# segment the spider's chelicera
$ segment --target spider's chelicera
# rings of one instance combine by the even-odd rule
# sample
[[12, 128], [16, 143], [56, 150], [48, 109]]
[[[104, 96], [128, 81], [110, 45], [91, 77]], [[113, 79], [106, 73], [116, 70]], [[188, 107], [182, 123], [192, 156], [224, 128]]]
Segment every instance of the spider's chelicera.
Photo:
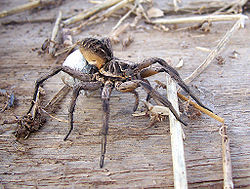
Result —
[[70, 134], [73, 128], [73, 113], [75, 108], [76, 100], [81, 90], [92, 91], [102, 88], [101, 97], [103, 108], [103, 126], [101, 132], [102, 137], [101, 142], [101, 148], [100, 167], [103, 167], [106, 150], [107, 137], [109, 125], [109, 117], [110, 109], [109, 102], [112, 90], [115, 89], [121, 92], [129, 92], [135, 95], [135, 104], [133, 110], [136, 111], [139, 103], [139, 97], [136, 91], [137, 87], [142, 87], [146, 92], [156, 103], [168, 107], [178, 121], [185, 125], [187, 125], [179, 116], [169, 101], [152, 87], [146, 78], [161, 72], [165, 72], [171, 76], [199, 105], [207, 109], [196, 97], [180, 77], [177, 71], [166, 63], [167, 62], [160, 58], [152, 58], [146, 59], [139, 63], [135, 63], [114, 57], [112, 47], [109, 39], [107, 38], [100, 39], [90, 38], [86, 38], [79, 43], [79, 49], [77, 53], [81, 53], [86, 60], [86, 63], [81, 71], [73, 67], [69, 67], [67, 64], [56, 67], [36, 81], [34, 93], [32, 102], [27, 114], [31, 112], [37, 97], [38, 88], [44, 81], [62, 71], [68, 74], [79, 81], [74, 84], [73, 89], [73, 94], [69, 109], [69, 131], [63, 140], [66, 140]]

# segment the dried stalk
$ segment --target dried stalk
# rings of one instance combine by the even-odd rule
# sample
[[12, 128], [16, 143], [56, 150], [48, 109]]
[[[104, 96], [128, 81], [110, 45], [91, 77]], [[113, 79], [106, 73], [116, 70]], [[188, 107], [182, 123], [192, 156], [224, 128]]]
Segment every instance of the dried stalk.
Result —
[[41, 3], [41, 1], [39, 0], [35, 1], [33, 1], [23, 5], [15, 7], [15, 8], [9, 10], [5, 10], [1, 12], [0, 13], [0, 18], [1, 18], [11, 15], [15, 14], [28, 10], [38, 7]]
[[112, 32], [114, 32], [121, 24], [134, 10], [135, 12], [135, 10], [137, 6], [137, 4], [135, 4], [133, 8], [128, 11], [117, 23], [112, 29]]
[[109, 36], [110, 40], [115, 43], [117, 43], [121, 40], [119, 40], [119, 35], [121, 35], [123, 33], [130, 27], [130, 23], [125, 23], [127, 24], [124, 24], [120, 26], [115, 30], [110, 33]]
[[72, 46], [73, 44], [73, 39], [71, 34], [71, 30], [67, 28], [63, 28], [62, 30], [62, 34], [63, 44], [65, 46]]
[[196, 23], [201, 23], [206, 21], [209, 22], [227, 21], [238, 20], [243, 18], [243, 16], [246, 20], [247, 16], [241, 14], [237, 14], [235, 15], [211, 15], [197, 16], [181, 18], [161, 18], [151, 21], [151, 23], [156, 24], [179, 24]]
[[33, 119], [35, 119], [37, 116], [39, 110], [38, 106], [39, 107], [41, 103], [41, 95], [42, 97], [45, 93], [44, 89], [41, 87], [40, 86], [37, 93], [37, 97], [35, 102], [34, 105], [33, 109], [32, 114], [31, 114]]
[[[169, 118], [170, 122], [171, 141], [172, 155], [173, 166], [174, 178], [174, 184], [175, 188], [187, 188], [187, 182], [186, 169], [184, 153], [183, 138], [183, 131], [180, 122], [176, 120], [175, 116], [170, 112]], [[172, 104], [178, 114], [179, 113], [178, 102], [176, 87], [176, 86], [175, 82], [171, 79], [171, 77], [167, 75], [166, 77], [167, 81], [167, 89], [168, 99]]]
[[[46, 111], [46, 110], [41, 107], [38, 108], [50, 117], [60, 122], [69, 123], [69, 121], [67, 120], [58, 118], [52, 115]], [[73, 122], [76, 123], [78, 122]]]
[[[59, 11], [54, 27], [52, 31], [51, 40], [51, 41], [55, 41], [56, 39], [56, 37], [60, 28], [60, 24], [62, 19], [62, 11]], [[56, 44], [54, 43], [50, 43], [49, 54], [52, 54], [50, 55], [54, 56], [56, 50], [55, 47]]]
[[210, 64], [216, 56], [218, 56], [224, 48], [226, 44], [227, 44], [229, 40], [232, 36], [239, 28], [244, 27], [243, 22], [244, 24], [244, 20], [248, 17], [242, 15], [241, 16], [231, 29], [227, 32], [219, 42], [215, 48], [211, 51], [207, 57], [199, 67], [189, 76], [184, 80], [187, 84], [194, 80], [194, 78], [195, 78], [203, 72]]
[[178, 97], [183, 100], [187, 101], [196, 108], [209, 116], [222, 123], [224, 123], [224, 118], [222, 118], [213, 113], [206, 109], [200, 106], [196, 103], [192, 101], [183, 95], [179, 93], [177, 93]]
[[230, 153], [229, 138], [228, 138], [226, 129], [227, 127], [223, 124], [221, 128], [220, 132], [222, 139], [222, 152], [223, 166], [224, 184], [224, 189], [232, 189], [234, 188], [232, 176], [232, 170], [231, 157]]
[[174, 11], [176, 12], [180, 9], [179, 8], [177, 0], [173, 0], [174, 7]]
[[54, 95], [54, 96], [45, 107], [44, 109], [46, 110], [50, 110], [60, 101], [66, 96], [64, 95], [67, 95], [71, 88], [69, 86], [65, 85]]
[[105, 0], [107, 1], [102, 2], [104, 3], [98, 4], [92, 8], [88, 11], [86, 11], [79, 13], [79, 14], [68, 19], [63, 22], [64, 25], [69, 25], [80, 21], [84, 19], [88, 18], [93, 15], [97, 13], [114, 5], [120, 2], [122, 0]]
[[109, 17], [115, 12], [120, 9], [125, 7], [128, 3], [131, 3], [135, 1], [133, 0], [122, 0], [122, 1], [118, 3], [106, 10], [103, 16], [105, 17]]
[[42, 0], [44, 1], [39, 0], [35, 0], [35, 1], [30, 2], [26, 4], [21, 5], [13, 8], [14, 9], [7, 10], [0, 12], [0, 18], [1, 18], [12, 15], [28, 10], [36, 8], [40, 6], [41, 5], [46, 5], [52, 3], [56, 2], [54, 1], [56, 0]]

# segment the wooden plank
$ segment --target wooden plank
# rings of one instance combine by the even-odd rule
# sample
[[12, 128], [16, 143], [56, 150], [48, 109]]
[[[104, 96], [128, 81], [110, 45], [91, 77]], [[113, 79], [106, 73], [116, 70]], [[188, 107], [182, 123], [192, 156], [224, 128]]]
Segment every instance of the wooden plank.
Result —
[[[111, 114], [106, 163], [103, 170], [98, 167], [100, 151], [100, 138], [99, 134], [102, 123], [102, 114], [101, 105], [98, 93], [88, 98], [81, 95], [77, 102], [75, 118], [78, 122], [75, 126], [68, 142], [63, 142], [63, 138], [68, 130], [67, 124], [50, 118], [45, 126], [38, 132], [33, 134], [26, 140], [21, 143], [16, 142], [12, 132], [16, 129], [14, 124], [0, 126], [0, 170], [1, 186], [7, 188], [81, 188], [85, 187], [114, 188], [120, 188], [127, 185], [132, 188], [141, 187], [157, 187], [162, 188], [173, 187], [173, 180], [169, 128], [165, 122], [157, 124], [158, 127], [139, 132], [133, 130], [145, 127], [149, 122], [148, 118], [135, 118], [131, 116], [133, 105], [133, 96], [129, 94], [122, 94], [114, 92], [111, 99]], [[233, 36], [228, 48], [221, 54], [226, 60], [225, 64], [219, 66], [215, 60], [192, 84], [198, 87], [199, 91], [193, 88], [202, 101], [227, 121], [225, 125], [230, 125], [227, 131], [230, 139], [230, 145], [234, 184], [235, 188], [244, 187], [249, 187], [250, 180], [249, 125], [250, 120], [249, 111], [250, 104], [249, 97], [249, 75], [250, 65], [246, 62], [250, 62], [249, 51], [250, 30], [248, 21], [244, 30], [240, 30], [238, 35]], [[48, 23], [8, 26], [1, 26], [0, 39], [0, 87], [14, 92], [18, 100], [15, 109], [10, 109], [0, 115], [0, 123], [7, 119], [14, 119], [15, 115], [20, 116], [27, 111], [30, 102], [35, 80], [54, 66], [54, 60], [48, 56], [38, 54], [41, 45], [51, 32], [53, 25]], [[204, 34], [197, 31], [164, 33], [151, 30], [133, 33], [135, 41], [125, 51], [120, 45], [114, 46], [115, 56], [136, 61], [152, 56], [164, 58], [171, 58], [173, 64], [177, 63], [180, 57], [184, 59], [184, 65], [179, 71], [183, 79], [187, 76], [206, 58], [207, 54], [196, 50], [196, 46], [211, 48], [215, 46], [225, 32], [232, 27], [233, 24], [219, 23], [213, 25], [210, 33]], [[203, 114], [198, 120], [191, 120], [184, 116], [189, 125], [185, 130], [186, 138], [184, 143], [186, 160], [188, 184], [190, 188], [212, 187], [223, 188], [223, 181], [222, 162], [220, 136], [218, 132], [220, 124]], [[77, 37], [108, 34], [110, 30], [116, 23], [111, 21], [91, 28]], [[48, 101], [63, 85], [59, 75], [43, 84]], [[70, 94], [60, 103], [55, 116], [67, 119]], [[69, 7], [74, 8], [90, 6], [82, 1], [66, 1], [61, 8], [64, 13]], [[18, 0], [13, 1], [1, 1], [1, 10], [8, 9], [17, 2], [24, 3]], [[160, 74], [149, 79], [153, 84], [155, 79], [165, 82], [165, 76]], [[44, 14], [54, 16], [58, 9], [44, 10]], [[234, 50], [239, 53], [238, 58], [230, 58]], [[140, 98], [144, 99], [145, 93], [139, 89]], [[22, 16], [30, 17], [29, 13], [22, 13]], [[12, 15], [11, 19], [23, 19]], [[5, 100], [0, 96], [0, 102]], [[2, 21], [8, 21], [4, 17]]]

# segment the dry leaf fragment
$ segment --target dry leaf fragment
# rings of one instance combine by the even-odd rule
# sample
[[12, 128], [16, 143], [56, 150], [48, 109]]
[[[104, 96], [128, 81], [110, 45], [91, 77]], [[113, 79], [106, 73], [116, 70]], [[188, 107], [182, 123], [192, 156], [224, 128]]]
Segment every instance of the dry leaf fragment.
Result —
[[150, 19], [151, 18], [156, 18], [164, 16], [164, 12], [160, 9], [153, 7], [151, 8], [147, 11], [147, 14]]
[[174, 67], [177, 69], [181, 69], [179, 68], [183, 67], [184, 63], [183, 58], [180, 58], [178, 64]]

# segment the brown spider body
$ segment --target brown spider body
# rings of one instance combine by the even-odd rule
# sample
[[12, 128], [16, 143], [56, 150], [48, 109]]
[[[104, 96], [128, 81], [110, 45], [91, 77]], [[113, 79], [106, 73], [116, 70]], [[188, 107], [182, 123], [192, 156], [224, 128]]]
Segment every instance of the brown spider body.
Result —
[[[139, 97], [136, 91], [137, 87], [142, 87], [147, 94], [158, 104], [168, 107], [175, 117], [179, 121], [185, 125], [187, 125], [179, 116], [170, 102], [163, 96], [159, 94], [156, 90], [152, 88], [149, 82], [145, 78], [160, 72], [166, 72], [200, 105], [207, 109], [194, 95], [180, 77], [177, 71], [166, 63], [163, 59], [157, 58], [149, 58], [140, 63], [135, 63], [114, 57], [110, 41], [106, 37], [100, 40], [93, 38], [87, 38], [78, 43], [80, 51], [86, 60], [87, 62], [85, 66], [85, 72], [65, 66], [61, 66], [57, 67], [36, 81], [36, 84], [32, 102], [28, 113], [30, 113], [35, 102], [39, 85], [51, 77], [62, 71], [68, 74], [74, 78], [81, 81], [73, 86], [73, 94], [69, 109], [69, 123], [70, 129], [64, 140], [67, 139], [73, 128], [73, 113], [75, 108], [76, 100], [81, 90], [85, 90], [90, 91], [102, 88], [102, 92], [101, 96], [103, 107], [103, 126], [101, 132], [102, 137], [101, 144], [101, 152], [100, 167], [103, 167], [106, 148], [108, 130], [109, 116], [110, 109], [109, 104], [111, 93], [114, 88], [121, 92], [129, 92], [135, 95], [135, 99], [134, 112], [137, 108], [139, 103]], [[158, 62], [158, 66], [151, 67]]]

